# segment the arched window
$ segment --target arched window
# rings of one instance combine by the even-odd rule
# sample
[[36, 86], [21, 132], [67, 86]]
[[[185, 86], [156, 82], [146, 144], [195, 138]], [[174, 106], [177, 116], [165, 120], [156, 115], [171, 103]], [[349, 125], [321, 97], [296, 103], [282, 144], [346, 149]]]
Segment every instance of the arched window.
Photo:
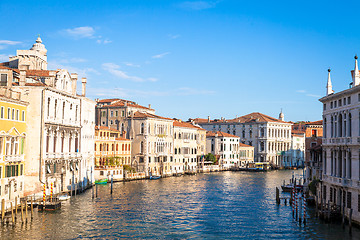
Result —
[[140, 146], [140, 153], [143, 153], [144, 149], [144, 145], [142, 140]]
[[249, 138], [252, 138], [252, 130], [250, 128], [249, 134]]
[[350, 112], [348, 116], [349, 117], [348, 120], [348, 136], [351, 137], [352, 135], [352, 116]]
[[323, 124], [324, 128], [323, 135], [325, 139], [327, 135], [326, 133], [327, 127], [326, 123], [327, 125], [326, 118], [324, 118], [324, 123]]
[[64, 119], [65, 111], [65, 102], [63, 102], [62, 115], [62, 119]]
[[337, 116], [335, 116], [334, 119], [334, 132], [333, 137], [337, 137]]
[[175, 148], [175, 154], [177, 154], [177, 148]]
[[264, 151], [264, 142], [260, 142], [260, 151]]
[[264, 132], [265, 134], [264, 128], [261, 128], [260, 131], [260, 136], [263, 137], [264, 137]]
[[116, 151], [118, 151], [118, 144], [116, 144]]
[[341, 137], [343, 136], [342, 125], [343, 125], [343, 121], [342, 114], [339, 114], [338, 123], [338, 136]]
[[49, 117], [50, 113], [50, 105], [51, 101], [49, 97], [48, 99], [47, 108], [47, 117]]
[[245, 138], [245, 130], [242, 130], [242, 138]]
[[[331, 117], [331, 121], [330, 125], [331, 123], [330, 129], [331, 127], [330, 132], [331, 130], [330, 135], [330, 137], [333, 137], [334, 136], [333, 132], [334, 133], [333, 129], [334, 131], [334, 119], [335, 118]], [[360, 111], [359, 113], [359, 118], [360, 116]], [[359, 123], [360, 125], [360, 120]]]
[[56, 98], [55, 102], [54, 115], [55, 120], [57, 115], [57, 113], [56, 115], [57, 109], [57, 100]]
[[233, 135], [236, 135], [236, 130], [233, 130]]
[[144, 123], [141, 123], [141, 125], [140, 134], [144, 134]]

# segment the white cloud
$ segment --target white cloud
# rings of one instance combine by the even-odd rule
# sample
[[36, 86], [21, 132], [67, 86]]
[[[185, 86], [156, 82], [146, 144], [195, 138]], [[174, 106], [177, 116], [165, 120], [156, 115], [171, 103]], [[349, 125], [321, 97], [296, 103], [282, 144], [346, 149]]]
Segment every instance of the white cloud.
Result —
[[104, 44], [104, 45], [113, 42], [111, 40], [107, 40], [106, 38], [106, 40], [98, 39], [96, 42], [99, 44]]
[[124, 62], [125, 65], [131, 67], [140, 67], [140, 65], [138, 64], [136, 64], [128, 62]]
[[317, 98], [321, 98], [321, 96], [320, 95], [312, 94], [306, 94], [306, 96], [314, 97]]
[[184, 9], [191, 10], [202, 10], [207, 9], [214, 8], [218, 2], [219, 1], [187, 1], [180, 3], [179, 6]]
[[179, 88], [177, 92], [178, 95], [211, 95], [215, 93], [215, 91], [213, 91], [202, 89], [197, 89], [186, 87], [181, 87], [183, 88]]
[[310, 97], [320, 98], [322, 96], [318, 95], [309, 93], [308, 94], [306, 90], [296, 90], [297, 93], [300, 93]]
[[146, 79], [149, 81], [154, 82], [155, 82], [159, 80], [156, 78], [151, 77]]
[[0, 54], [0, 62], [5, 62], [9, 61], [9, 57], [12, 55]]
[[91, 96], [96, 97], [103, 97], [110, 98], [114, 97], [123, 98], [132, 98], [140, 96], [143, 97], [165, 97], [177, 95], [177, 96], [192, 95], [208, 95], [215, 94], [215, 92], [207, 90], [201, 89], [203, 90], [198, 90], [190, 88], [185, 87], [174, 90], [165, 91], [143, 90], [136, 89], [116, 88], [106, 89], [108, 88], [95, 88], [89, 87], [87, 91]]
[[176, 39], [180, 37], [180, 35], [178, 34], [174, 35], [172, 34], [168, 34], [168, 38], [172, 39]]
[[93, 27], [87, 26], [83, 26], [85, 27], [80, 27], [69, 29], [62, 30], [68, 35], [76, 39], [83, 38], [94, 38], [95, 31]]
[[153, 59], [158, 59], [162, 58], [167, 55], [171, 53], [170, 52], [166, 52], [164, 53], [152, 56]]
[[48, 64], [48, 69], [65, 69], [69, 71], [71, 73], [76, 73], [80, 76], [88, 77], [93, 74], [100, 75], [100, 73], [96, 70], [92, 68], [79, 68], [72, 66], [63, 65], [61, 62], [55, 61], [50, 61]]
[[0, 50], [7, 48], [9, 46], [20, 44], [23, 42], [18, 41], [4, 40], [0, 40]]
[[139, 77], [133, 76], [128, 75], [128, 74], [123, 71], [119, 70], [120, 68], [120, 66], [116, 64], [112, 63], [103, 63], [102, 65], [103, 69], [107, 71], [113, 75], [119, 78], [124, 79], [125, 79], [137, 82], [142, 82], [147, 81], [144, 79]]

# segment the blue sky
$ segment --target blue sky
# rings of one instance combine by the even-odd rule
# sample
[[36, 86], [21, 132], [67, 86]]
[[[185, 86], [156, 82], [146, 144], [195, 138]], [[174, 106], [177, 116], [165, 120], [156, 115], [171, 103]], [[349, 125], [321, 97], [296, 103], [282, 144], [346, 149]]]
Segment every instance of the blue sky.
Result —
[[232, 118], [257, 111], [275, 117], [283, 110], [286, 120], [320, 120], [322, 115], [322, 107], [318, 99], [324, 95], [327, 78], [327, 68], [331, 67], [332, 81], [335, 92], [348, 88], [351, 78], [350, 72], [354, 67], [354, 54], [360, 54], [360, 40], [359, 21], [356, 9], [360, 8], [358, 0], [342, 4], [337, 1], [242, 1], [238, 0], [200, 1], [166, 1], [162, 0], [142, 1], [133, 0], [101, 1], [0, 1], [0, 17], [2, 24], [0, 39], [0, 60], [5, 61], [9, 55], [15, 55], [17, 49], [29, 49], [39, 33], [48, 51], [49, 69], [66, 68], [88, 78], [88, 97], [93, 99], [118, 97], [135, 101], [142, 105], [152, 104], [157, 114], [186, 120], [190, 117]]

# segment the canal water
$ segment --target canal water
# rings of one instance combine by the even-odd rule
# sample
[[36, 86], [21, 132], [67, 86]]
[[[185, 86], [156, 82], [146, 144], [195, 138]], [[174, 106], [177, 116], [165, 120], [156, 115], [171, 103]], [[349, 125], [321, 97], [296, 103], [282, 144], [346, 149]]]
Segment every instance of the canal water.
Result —
[[[91, 190], [72, 198], [63, 204], [61, 210], [53, 213], [42, 213], [36, 211], [33, 221], [27, 224], [22, 224], [20, 219], [15, 226], [7, 225], [1, 227], [0, 239], [117, 239], [121, 238], [126, 239], [360, 239], [360, 230], [354, 227], [350, 236], [347, 226], [344, 230], [341, 225], [323, 223], [314, 217], [313, 209], [308, 211], [308, 223], [306, 227], [300, 226], [292, 217], [291, 206], [278, 206], [275, 202], [275, 187], [280, 186], [284, 179], [290, 179], [293, 171], [273, 171], [263, 173], [235, 172], [225, 172], [168, 178], [156, 180], [145, 180], [121, 183], [114, 183], [113, 195], [110, 195], [110, 185], [104, 186], [99, 186], [98, 198], [92, 199]], [[302, 170], [295, 172], [296, 176], [302, 174]]]

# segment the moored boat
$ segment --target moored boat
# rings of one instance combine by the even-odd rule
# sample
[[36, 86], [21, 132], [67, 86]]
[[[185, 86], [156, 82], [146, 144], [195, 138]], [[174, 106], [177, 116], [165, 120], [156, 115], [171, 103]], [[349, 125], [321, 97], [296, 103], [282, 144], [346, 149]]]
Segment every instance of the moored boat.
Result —
[[95, 180], [95, 184], [98, 184], [103, 185], [107, 184], [108, 180], [109, 179], [105, 178], [103, 179]]
[[61, 195], [58, 197], [59, 201], [65, 201], [71, 198], [70, 197], [70, 196], [66, 194], [62, 195]]
[[151, 174], [150, 179], [150, 180], [154, 180], [159, 179], [162, 177], [160, 176], [152, 176]]

